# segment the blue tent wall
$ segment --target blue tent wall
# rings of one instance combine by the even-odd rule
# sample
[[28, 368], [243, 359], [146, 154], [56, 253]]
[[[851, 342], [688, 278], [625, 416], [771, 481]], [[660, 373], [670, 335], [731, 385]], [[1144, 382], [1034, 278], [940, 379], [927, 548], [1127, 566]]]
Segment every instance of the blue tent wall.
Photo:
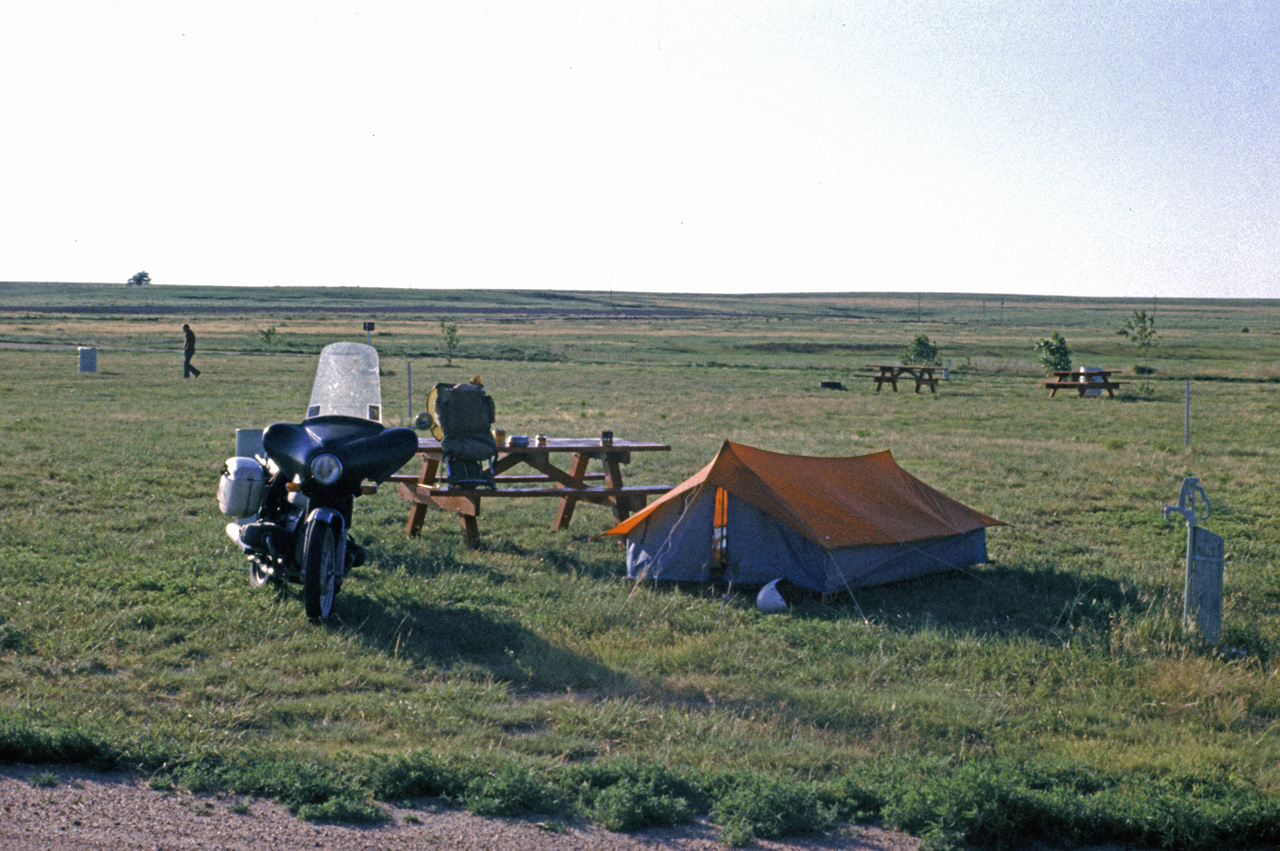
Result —
[[[955, 536], [896, 544], [852, 547], [829, 552], [745, 501], [731, 498], [729, 510], [728, 566], [723, 579], [740, 584], [761, 584], [783, 577], [795, 584], [824, 593], [927, 575], [987, 561], [984, 527]], [[652, 515], [627, 535], [628, 577], [678, 581], [706, 581], [710, 579], [712, 527], [714, 511], [714, 487], [692, 490], [685, 498]]]
[[628, 576], [634, 578], [648, 578], [678, 581], [707, 581], [710, 577], [712, 536], [711, 532], [714, 515], [714, 489], [698, 488], [652, 517], [626, 535]]
[[844, 587], [858, 587], [898, 581], [961, 568], [988, 561], [985, 538], [986, 528], [979, 528], [966, 533], [941, 538], [890, 545], [846, 548], [832, 553], [836, 566], [826, 577], [827, 587], [821, 590], [832, 592]]

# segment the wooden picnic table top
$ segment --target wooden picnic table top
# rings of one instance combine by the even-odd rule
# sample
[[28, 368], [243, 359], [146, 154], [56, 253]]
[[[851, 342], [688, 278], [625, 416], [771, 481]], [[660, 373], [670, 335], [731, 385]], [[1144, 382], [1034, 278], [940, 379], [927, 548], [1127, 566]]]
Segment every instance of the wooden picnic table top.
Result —
[[1086, 371], [1074, 370], [1056, 370], [1052, 371], [1053, 375], [1059, 378], [1071, 377], [1075, 378], [1095, 376], [1105, 379], [1112, 375], [1122, 373], [1124, 370], [1110, 369], [1091, 369]]
[[[651, 451], [670, 451], [670, 445], [655, 442], [637, 441], [616, 438], [609, 444], [603, 443], [600, 438], [560, 438], [548, 437], [545, 445], [535, 445], [534, 435], [528, 436], [528, 446], [512, 446], [508, 434], [508, 442], [498, 448], [499, 456], [556, 452], [565, 452], [591, 455]], [[419, 436], [417, 454], [424, 455], [441, 455], [440, 441], [433, 437], [425, 437]]]
[[942, 367], [927, 365], [891, 365], [869, 364], [868, 369], [877, 369], [883, 372], [890, 371], [903, 371], [908, 372], [917, 370], [923, 372], [930, 373]]

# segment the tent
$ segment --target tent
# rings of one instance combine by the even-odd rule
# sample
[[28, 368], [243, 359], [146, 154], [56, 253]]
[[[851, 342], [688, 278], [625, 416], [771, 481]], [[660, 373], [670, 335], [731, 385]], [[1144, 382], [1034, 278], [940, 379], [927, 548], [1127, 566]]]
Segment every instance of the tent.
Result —
[[853, 457], [816, 457], [784, 455], [726, 441], [709, 465], [606, 534], [625, 537], [629, 577], [684, 581], [723, 581], [745, 584], [766, 583], [778, 578], [822, 593], [916, 577], [988, 561], [984, 529], [1003, 524], [948, 497], [904, 471], [888, 451]]

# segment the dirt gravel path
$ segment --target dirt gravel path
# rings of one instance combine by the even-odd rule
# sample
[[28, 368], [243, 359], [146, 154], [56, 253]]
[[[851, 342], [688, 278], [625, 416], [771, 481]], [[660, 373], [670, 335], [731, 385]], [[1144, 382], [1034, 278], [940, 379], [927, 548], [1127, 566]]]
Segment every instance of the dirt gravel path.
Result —
[[[652, 851], [657, 848], [684, 851], [724, 851], [713, 826], [704, 821], [674, 829], [655, 829], [633, 834], [615, 834], [593, 826], [532, 819], [487, 819], [425, 801], [413, 809], [390, 808], [390, 821], [372, 828], [314, 824], [296, 818], [275, 802], [224, 795], [155, 792], [144, 780], [119, 774], [105, 774], [74, 767], [0, 766], [0, 849], [58, 851], [176, 851], [188, 849], [203, 851], [316, 851], [321, 848], [348, 851], [477, 851], [484, 849], [519, 851]], [[782, 851], [917, 851], [918, 839], [874, 828], [852, 827], [821, 836], [782, 841], [757, 841], [750, 848]]]

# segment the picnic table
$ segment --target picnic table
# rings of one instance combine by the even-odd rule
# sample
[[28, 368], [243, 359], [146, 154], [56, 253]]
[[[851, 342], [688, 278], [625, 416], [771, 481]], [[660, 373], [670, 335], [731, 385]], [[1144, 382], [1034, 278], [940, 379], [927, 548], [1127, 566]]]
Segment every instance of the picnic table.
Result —
[[940, 379], [933, 374], [938, 367], [917, 365], [910, 366], [894, 365], [869, 365], [868, 369], [879, 370], [879, 374], [873, 377], [876, 383], [876, 392], [880, 392], [884, 383], [889, 383], [896, 393], [898, 389], [897, 381], [904, 376], [908, 376], [915, 381], [915, 392], [919, 393], [922, 386], [927, 385], [932, 393], [937, 393], [937, 383]]
[[[551, 529], [560, 531], [568, 526], [578, 501], [610, 506], [618, 523], [646, 504], [648, 496], [669, 492], [670, 486], [625, 486], [621, 468], [630, 462], [632, 453], [670, 451], [670, 445], [615, 439], [608, 443], [599, 438], [547, 438], [545, 445], [536, 445], [532, 437], [527, 446], [502, 445], [493, 466], [497, 488], [451, 488], [443, 477], [443, 455], [437, 438], [420, 436], [417, 455], [422, 458], [422, 470], [416, 475], [397, 474], [390, 478], [397, 483], [400, 496], [412, 504], [405, 530], [410, 537], [419, 534], [428, 507], [454, 512], [460, 517], [465, 545], [475, 549], [479, 544], [478, 519], [483, 499], [553, 498], [560, 501]], [[534, 473], [508, 473], [520, 464], [532, 469]], [[559, 465], [551, 461], [554, 456], [567, 456], [568, 464]], [[601, 470], [590, 471], [591, 461], [599, 461]]]
[[1120, 387], [1123, 382], [1112, 381], [1111, 376], [1119, 373], [1121, 370], [1089, 369], [1084, 371], [1060, 370], [1053, 371], [1054, 380], [1045, 382], [1044, 386], [1050, 391], [1050, 397], [1054, 397], [1059, 389], [1068, 389], [1077, 391], [1079, 397], [1083, 398], [1089, 390], [1095, 391], [1099, 394], [1104, 389], [1110, 397], [1114, 397], [1114, 390]]

